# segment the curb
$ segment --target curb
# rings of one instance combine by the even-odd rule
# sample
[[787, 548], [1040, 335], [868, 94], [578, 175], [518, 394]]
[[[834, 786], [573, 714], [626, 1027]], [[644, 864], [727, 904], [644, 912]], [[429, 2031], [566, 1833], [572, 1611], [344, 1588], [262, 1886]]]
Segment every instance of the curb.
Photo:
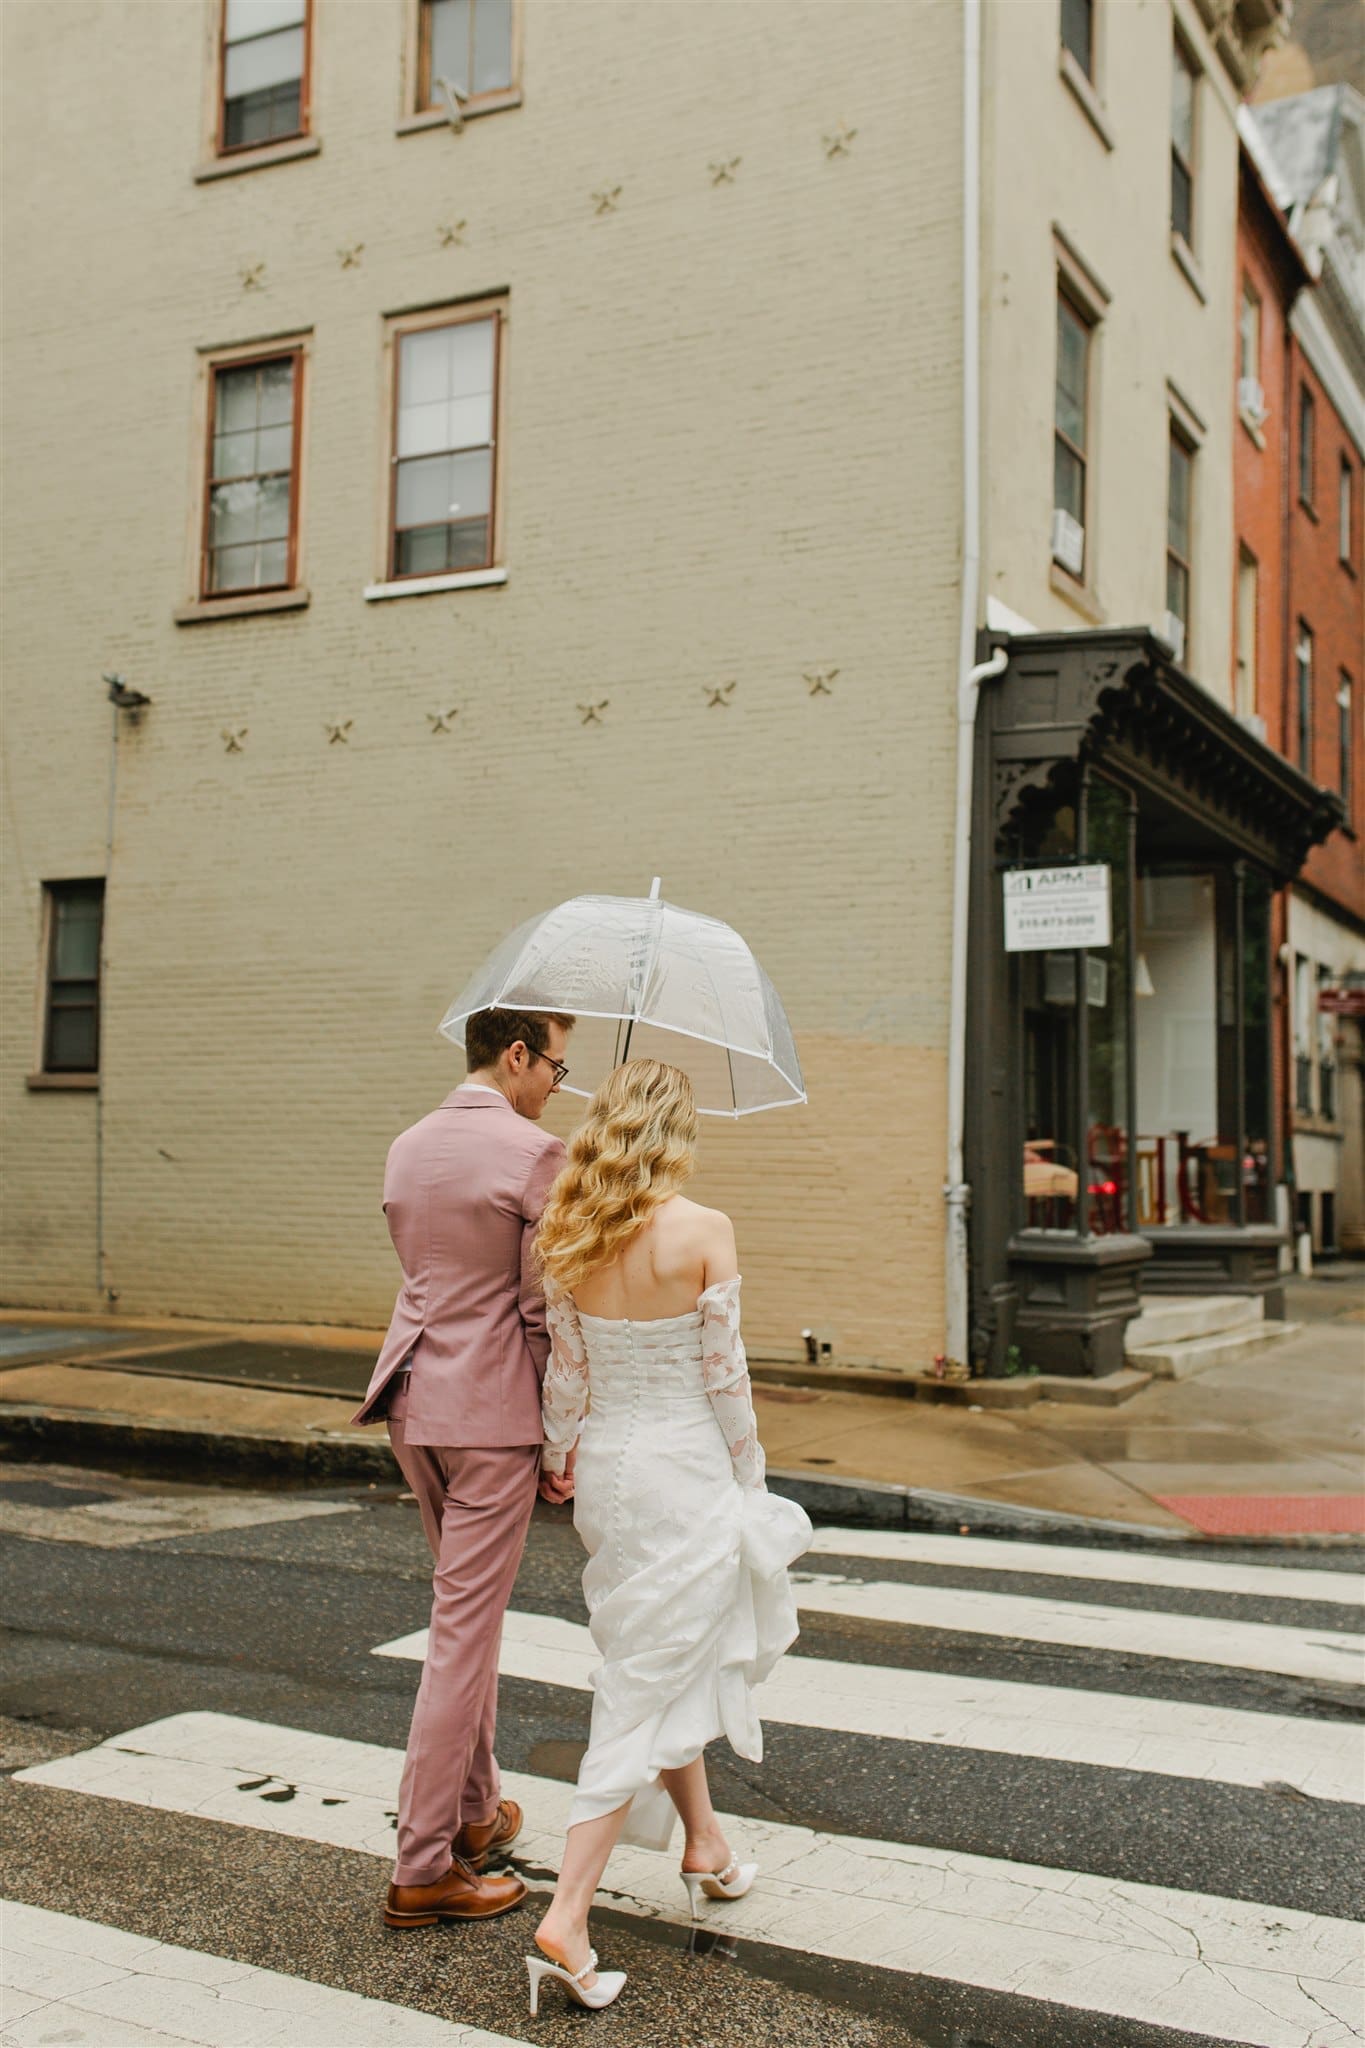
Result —
[[[0, 1404], [0, 1458], [91, 1467], [130, 1476], [154, 1475], [174, 1481], [319, 1486], [395, 1482], [394, 1462], [385, 1434], [319, 1431], [305, 1436], [283, 1436], [141, 1420], [106, 1412], [55, 1411], [21, 1404]], [[1256, 1536], [1215, 1536], [1036, 1508], [896, 1484], [769, 1468], [772, 1489], [802, 1506], [815, 1524], [957, 1534], [965, 1528], [974, 1534], [1063, 1541], [1081, 1538], [1099, 1547], [1169, 1546], [1306, 1548], [1361, 1547], [1360, 1536], [1323, 1534]]]

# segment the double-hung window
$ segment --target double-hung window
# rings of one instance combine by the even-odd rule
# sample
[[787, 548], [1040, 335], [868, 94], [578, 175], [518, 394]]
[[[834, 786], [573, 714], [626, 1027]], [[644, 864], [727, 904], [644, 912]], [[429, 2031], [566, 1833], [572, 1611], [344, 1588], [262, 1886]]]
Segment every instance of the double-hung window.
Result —
[[45, 1075], [93, 1075], [98, 1072], [100, 1032], [100, 964], [104, 893], [103, 880], [47, 884], [45, 888], [47, 947], [41, 1072]]
[[308, 132], [308, 96], [310, 0], [223, 0], [221, 47], [218, 149], [220, 155], [301, 137]]
[[498, 558], [498, 393], [505, 313], [501, 304], [488, 302], [393, 326], [394, 378], [388, 573], [391, 579], [449, 575], [491, 568]]
[[452, 97], [457, 110], [512, 92], [515, 84], [514, 0], [419, 0], [416, 111], [444, 107], [449, 111]]
[[1338, 555], [1341, 562], [1349, 566], [1351, 562], [1353, 533], [1352, 507], [1353, 481], [1352, 463], [1342, 454], [1339, 467], [1338, 514]]
[[1311, 510], [1314, 504], [1315, 472], [1316, 407], [1313, 394], [1306, 383], [1300, 385], [1299, 402], [1298, 494], [1301, 503]]
[[1353, 694], [1351, 677], [1346, 670], [1341, 669], [1337, 694], [1338, 728], [1339, 791], [1346, 811], [1346, 822], [1348, 826], [1353, 824]]
[[1298, 636], [1295, 647], [1295, 700], [1297, 764], [1306, 776], [1312, 772], [1312, 741], [1314, 636], [1307, 624], [1300, 619]]
[[291, 589], [297, 580], [299, 469], [303, 350], [298, 347], [209, 364], [208, 456], [201, 543], [200, 598], [209, 599]]
[[1168, 462], [1168, 530], [1166, 568], [1166, 610], [1171, 619], [1179, 624], [1182, 655], [1188, 638], [1191, 596], [1192, 506], [1195, 449], [1173, 420], [1170, 424]]
[[1068, 51], [1086, 78], [1094, 83], [1094, 0], [1060, 0], [1060, 34], [1063, 48]]
[[1171, 227], [1191, 250], [1194, 246], [1195, 124], [1198, 71], [1179, 36], [1173, 44], [1171, 126]]
[[1054, 473], [1052, 551], [1054, 560], [1077, 578], [1084, 577], [1085, 547], [1089, 389], [1092, 326], [1067, 291], [1059, 289], [1057, 300], [1057, 329], [1054, 407]]

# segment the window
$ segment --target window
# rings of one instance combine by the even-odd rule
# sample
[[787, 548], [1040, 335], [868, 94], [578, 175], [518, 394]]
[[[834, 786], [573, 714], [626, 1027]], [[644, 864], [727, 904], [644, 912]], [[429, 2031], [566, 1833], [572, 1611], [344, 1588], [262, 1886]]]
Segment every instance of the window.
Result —
[[1322, 1007], [1321, 997], [1333, 986], [1333, 974], [1329, 968], [1319, 965], [1317, 980], [1317, 998], [1315, 1005], [1317, 1020], [1318, 1111], [1322, 1117], [1334, 1120], [1336, 1115], [1336, 1019], [1332, 1013]]
[[291, 588], [296, 580], [298, 468], [302, 349], [210, 365], [209, 441], [199, 593], [204, 598]]
[[1261, 357], [1261, 300], [1250, 281], [1244, 277], [1239, 322], [1239, 379], [1244, 382], [1253, 381], [1259, 386]]
[[1338, 506], [1339, 524], [1339, 560], [1349, 565], [1351, 559], [1352, 543], [1352, 466], [1346, 456], [1340, 458]]
[[42, 1071], [51, 1074], [93, 1074], [98, 1071], [99, 1037], [100, 964], [104, 881], [45, 884], [47, 945]]
[[447, 105], [445, 85], [452, 89], [458, 102], [467, 102], [512, 89], [514, 74], [513, 29], [513, 0], [419, 0], [417, 110]]
[[1298, 491], [1300, 502], [1311, 509], [1314, 502], [1315, 464], [1315, 401], [1307, 384], [1300, 386], [1299, 409]]
[[403, 327], [396, 332], [389, 575], [394, 578], [442, 575], [486, 568], [494, 564], [497, 542], [496, 459], [499, 360], [504, 314], [484, 307]]
[[1191, 507], [1194, 449], [1172, 420], [1169, 433], [1168, 481], [1168, 526], [1166, 596], [1166, 610], [1185, 627], [1189, 626], [1190, 610]]
[[1313, 634], [1301, 619], [1295, 651], [1296, 689], [1297, 764], [1305, 775], [1310, 774], [1312, 766], [1312, 712]]
[[1311, 1114], [1313, 1107], [1313, 1020], [1316, 996], [1316, 982], [1311, 959], [1298, 953], [1295, 958], [1294, 1050], [1295, 1082], [1294, 1106], [1297, 1112]]
[[1094, 33], [1094, 0], [1061, 0], [1060, 17], [1061, 42], [1087, 78], [1093, 82]]
[[1258, 612], [1258, 565], [1255, 557], [1243, 546], [1239, 551], [1237, 587], [1235, 711], [1244, 718], [1255, 714], [1258, 700], [1257, 668]]
[[221, 99], [218, 145], [220, 154], [263, 145], [306, 134], [308, 123], [307, 88], [309, 31], [309, 0], [224, 0], [221, 63]]
[[1352, 816], [1353, 760], [1353, 695], [1351, 678], [1343, 668], [1337, 694], [1339, 755], [1339, 791], [1346, 809], [1346, 823], [1350, 825]]
[[1195, 115], [1198, 70], [1178, 37], [1173, 46], [1171, 134], [1171, 228], [1193, 249]]
[[1088, 387], [1091, 326], [1066, 291], [1059, 291], [1057, 303], [1057, 341], [1054, 413], [1054, 511], [1052, 549], [1054, 559], [1078, 578], [1084, 574], [1085, 558]]

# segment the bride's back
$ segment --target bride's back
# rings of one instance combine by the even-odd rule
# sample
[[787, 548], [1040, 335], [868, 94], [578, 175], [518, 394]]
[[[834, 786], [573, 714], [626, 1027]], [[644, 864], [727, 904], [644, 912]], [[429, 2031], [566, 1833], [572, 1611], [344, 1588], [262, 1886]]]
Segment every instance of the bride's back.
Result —
[[573, 1298], [583, 1314], [604, 1319], [643, 1322], [690, 1314], [706, 1287], [735, 1274], [733, 1230], [726, 1216], [676, 1195], [661, 1203], [641, 1230], [610, 1263], [595, 1270], [573, 1290]]

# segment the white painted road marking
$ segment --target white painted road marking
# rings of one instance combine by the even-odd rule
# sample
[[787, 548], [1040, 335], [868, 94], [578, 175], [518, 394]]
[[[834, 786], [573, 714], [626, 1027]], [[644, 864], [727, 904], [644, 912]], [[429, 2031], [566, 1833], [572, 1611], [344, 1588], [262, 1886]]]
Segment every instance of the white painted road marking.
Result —
[[[756, 1856], [763, 1874], [747, 1898], [708, 1911], [707, 1924], [776, 1945], [1172, 2027], [1255, 2048], [1332, 2048], [1349, 2040], [1360, 2008], [1360, 1930], [1352, 1923], [1285, 1909], [996, 1859], [837, 1835], [730, 1816], [724, 1822], [744, 1854]], [[402, 1765], [401, 1752], [217, 1714], [188, 1714], [149, 1724], [82, 1753], [19, 1773], [17, 1779], [388, 1855], [394, 1838], [390, 1820]], [[652, 1917], [685, 1922], [686, 1907], [671, 1857], [619, 1847], [610, 1866], [612, 1905]], [[504, 1787], [526, 1807], [530, 1819], [517, 1856], [527, 1864], [557, 1867], [573, 1788], [557, 1781], [507, 1772]], [[265, 1792], [286, 1787], [291, 1797], [268, 1801]]]
[[6, 2048], [38, 2048], [56, 2042], [64, 2048], [132, 2048], [132, 2044], [194, 2044], [194, 2048], [259, 2048], [288, 2041], [290, 2048], [527, 2048], [525, 2043], [426, 2013], [6, 1899], [0, 1902], [0, 2004]]
[[[1360, 1803], [1365, 1800], [1359, 1729], [1350, 1724], [1153, 1698], [802, 1657], [783, 1660], [755, 1697], [763, 1721], [901, 1740], [1249, 1786], [1286, 1782], [1317, 1798]], [[600, 1660], [586, 1627], [553, 1617], [510, 1611], [504, 1620], [500, 1674], [585, 1691]], [[379, 1646], [373, 1654], [421, 1660], [428, 1632], [421, 1630]]]
[[959, 1633], [985, 1634], [1011, 1640], [1156, 1657], [1312, 1679], [1359, 1683], [1365, 1675], [1365, 1635], [1088, 1604], [1005, 1593], [882, 1581], [873, 1582], [793, 1571], [792, 1580], [800, 1610]]
[[1033, 1573], [1048, 1576], [1347, 1605], [1365, 1610], [1365, 1574], [1202, 1560], [1148, 1553], [908, 1531], [880, 1531], [821, 1527], [817, 1529], [805, 1555], [835, 1555], [865, 1559]]

